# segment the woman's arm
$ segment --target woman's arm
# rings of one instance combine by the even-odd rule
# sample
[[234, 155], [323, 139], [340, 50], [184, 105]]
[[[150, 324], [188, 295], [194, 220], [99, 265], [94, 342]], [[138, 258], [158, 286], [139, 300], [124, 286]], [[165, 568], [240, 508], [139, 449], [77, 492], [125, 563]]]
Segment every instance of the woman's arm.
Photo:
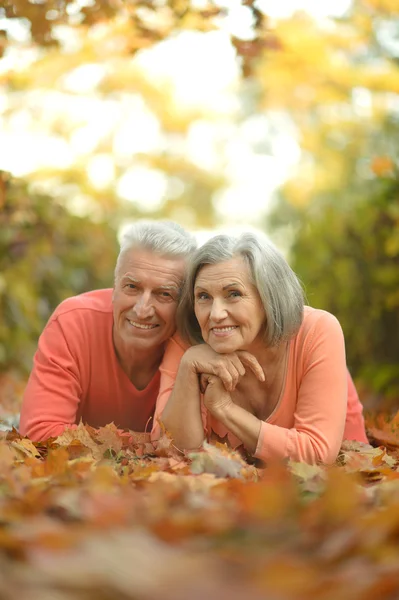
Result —
[[226, 429], [239, 439], [240, 439], [246, 448], [251, 454], [255, 453], [258, 441], [262, 423], [259, 419], [245, 409], [235, 404], [232, 400], [230, 393], [226, 391], [220, 379], [213, 375], [206, 375], [202, 378], [206, 386], [204, 394], [204, 404], [214, 418], [222, 422]]
[[198, 376], [192, 368], [189, 360], [184, 356], [180, 364], [174, 386], [168, 401], [163, 412], [161, 422], [172, 437], [175, 445], [182, 450], [198, 448], [202, 443], [205, 436], [201, 413], [200, 392]]
[[363, 414], [363, 407], [358, 395], [355, 385], [348, 370], [347, 374], [348, 388], [348, 398], [346, 420], [344, 435], [344, 439], [349, 440], [354, 440], [365, 443], [368, 443], [365, 427], [365, 424]]
[[224, 391], [220, 381], [213, 377], [208, 377], [208, 386], [204, 395], [204, 403], [214, 418], [222, 422], [226, 429], [235, 435], [255, 457], [266, 461], [290, 458], [295, 461], [331, 463], [335, 461], [342, 442], [346, 415], [348, 387], [343, 332], [338, 322], [330, 313], [323, 312], [306, 338], [304, 353], [306, 355], [302, 379], [299, 384], [298, 395], [294, 416], [294, 427], [290, 429], [261, 421], [249, 412], [233, 403], [230, 394]]
[[199, 376], [204, 373], [213, 374], [217, 376], [224, 390], [234, 391], [239, 379], [245, 374], [245, 365], [251, 369], [260, 380], [264, 380], [264, 373], [256, 359], [247, 352], [241, 352], [229, 354], [218, 354], [205, 343], [191, 348], [186, 352], [181, 360], [174, 386], [162, 415], [162, 423], [172, 436], [176, 445], [182, 449], [193, 449], [201, 445], [205, 437], [204, 426], [201, 411], [201, 394]]
[[256, 457], [267, 461], [284, 458], [310, 463], [322, 463], [331, 464], [336, 460], [343, 438], [347, 406], [348, 389], [344, 337], [340, 324], [334, 316], [324, 311], [320, 311], [315, 322], [308, 332], [303, 343], [302, 357], [303, 369], [302, 376], [299, 382], [298, 393], [294, 416], [294, 426], [289, 430], [263, 421], [255, 454]]

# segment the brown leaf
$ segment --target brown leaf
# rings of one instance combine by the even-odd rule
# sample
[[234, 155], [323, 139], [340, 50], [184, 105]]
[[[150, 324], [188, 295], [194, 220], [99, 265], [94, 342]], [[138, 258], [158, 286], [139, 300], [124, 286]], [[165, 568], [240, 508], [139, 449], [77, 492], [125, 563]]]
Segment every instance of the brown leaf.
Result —
[[97, 432], [96, 437], [97, 441], [101, 443], [105, 448], [113, 451], [117, 454], [121, 451], [123, 444], [123, 439], [120, 434], [120, 433], [115, 425], [112, 423], [104, 427], [100, 427]]
[[104, 452], [104, 446], [96, 444], [96, 443], [91, 436], [86, 426], [81, 423], [75, 428], [66, 429], [62, 435], [57, 437], [54, 443], [63, 446], [70, 446], [75, 440], [90, 450], [92, 455], [95, 460], [99, 460], [103, 458]]

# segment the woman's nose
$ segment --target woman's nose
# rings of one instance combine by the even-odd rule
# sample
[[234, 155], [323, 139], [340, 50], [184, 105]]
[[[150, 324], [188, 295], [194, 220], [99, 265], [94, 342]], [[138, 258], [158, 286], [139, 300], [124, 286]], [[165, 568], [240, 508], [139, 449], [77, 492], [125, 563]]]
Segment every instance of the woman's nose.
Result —
[[223, 302], [218, 300], [214, 300], [212, 304], [210, 318], [215, 321], [220, 321], [224, 319], [227, 315], [227, 311], [225, 307]]

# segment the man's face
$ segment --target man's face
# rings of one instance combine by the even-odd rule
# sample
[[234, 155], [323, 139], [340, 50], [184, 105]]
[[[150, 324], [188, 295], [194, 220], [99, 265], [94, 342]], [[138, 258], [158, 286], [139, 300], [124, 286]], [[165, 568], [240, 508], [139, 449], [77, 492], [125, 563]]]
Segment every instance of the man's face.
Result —
[[162, 346], [173, 334], [176, 328], [175, 317], [179, 295], [186, 265], [184, 259], [164, 257], [150, 251], [134, 248], [122, 255], [117, 271], [113, 295], [114, 340], [117, 350], [155, 350]]

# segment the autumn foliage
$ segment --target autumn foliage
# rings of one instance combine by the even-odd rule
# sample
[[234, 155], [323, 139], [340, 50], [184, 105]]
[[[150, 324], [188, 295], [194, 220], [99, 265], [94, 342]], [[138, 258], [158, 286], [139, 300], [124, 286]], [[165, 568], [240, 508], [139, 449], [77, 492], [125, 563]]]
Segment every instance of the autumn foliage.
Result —
[[[97, 430], [82, 425], [42, 444], [20, 438], [16, 431], [0, 434], [0, 596], [6, 600], [55, 598], [70, 599], [131, 599], [227, 597], [232, 598], [320, 599], [347, 598], [355, 599], [394, 598], [399, 591], [398, 509], [399, 477], [397, 469], [399, 438], [388, 449], [351, 442], [344, 443], [336, 465], [328, 468], [297, 463], [277, 464], [260, 471], [246, 464], [239, 455], [221, 445], [204, 445], [204, 449], [184, 456], [175, 449], [166, 435], [155, 447], [147, 434], [120, 432], [112, 424]], [[382, 443], [390, 427], [395, 433], [398, 422], [379, 424], [383, 429], [372, 428], [375, 441]]]
[[[62, 101], [82, 98], [120, 104], [122, 122], [124, 105], [140, 100], [150, 112], [169, 145], [159, 151], [142, 149], [114, 159], [115, 174], [103, 188], [95, 187], [88, 176], [93, 159], [113, 155], [115, 131], [96, 139], [70, 166], [44, 168], [21, 179], [0, 173], [0, 418], [15, 423], [24, 384], [38, 336], [53, 308], [66, 296], [111, 284], [116, 252], [116, 232], [123, 222], [143, 215], [139, 208], [116, 194], [116, 182], [133, 166], [147, 167], [167, 176], [165, 203], [145, 216], [173, 218], [204, 229], [217, 225], [214, 200], [226, 184], [226, 172], [199, 167], [188, 156], [183, 141], [192, 125], [220, 121], [224, 128], [245, 131], [255, 117], [266, 118], [270, 131], [288, 123], [302, 154], [281, 191], [275, 210], [262, 225], [291, 249], [290, 262], [305, 284], [309, 303], [334, 312], [344, 328], [349, 368], [360, 384], [361, 400], [371, 394], [374, 413], [367, 418], [370, 446], [345, 442], [335, 465], [328, 468], [289, 462], [257, 470], [223, 446], [208, 446], [185, 457], [164, 437], [155, 448], [147, 435], [128, 432], [122, 435], [112, 424], [97, 431], [84, 426], [37, 445], [13, 432], [0, 431], [0, 600], [197, 600], [208, 599], [251, 600], [396, 600], [399, 596], [399, 415], [377, 414], [383, 398], [397, 409], [399, 400], [399, 307], [398, 110], [399, 76], [396, 28], [399, 16], [398, 0], [353, 0], [345, 15], [321, 24], [302, 12], [275, 22], [260, 10], [261, 2], [243, 0], [239, 3], [252, 19], [252, 36], [228, 35], [237, 59], [237, 111], [230, 116], [179, 105], [169, 84], [145, 75], [134, 60], [147, 49], [190, 30], [206, 35], [228, 21], [230, 3], [144, 0], [99, 0], [94, 2], [7, 0], [0, 2], [0, 18], [29, 29], [28, 42], [18, 42], [6, 28], [0, 30], [0, 57], [27, 55], [26, 65], [0, 70], [0, 91], [6, 99], [1, 114], [4, 123], [19, 123], [23, 110], [42, 131], [70, 144], [89, 121], [64, 117]], [[102, 66], [103, 76], [89, 92], [68, 91], [67, 77], [86, 65]], [[274, 136], [257, 142], [257, 158], [268, 154]], [[84, 197], [87, 213], [74, 215], [75, 199]], [[49, 111], [59, 102], [60, 113]]]

